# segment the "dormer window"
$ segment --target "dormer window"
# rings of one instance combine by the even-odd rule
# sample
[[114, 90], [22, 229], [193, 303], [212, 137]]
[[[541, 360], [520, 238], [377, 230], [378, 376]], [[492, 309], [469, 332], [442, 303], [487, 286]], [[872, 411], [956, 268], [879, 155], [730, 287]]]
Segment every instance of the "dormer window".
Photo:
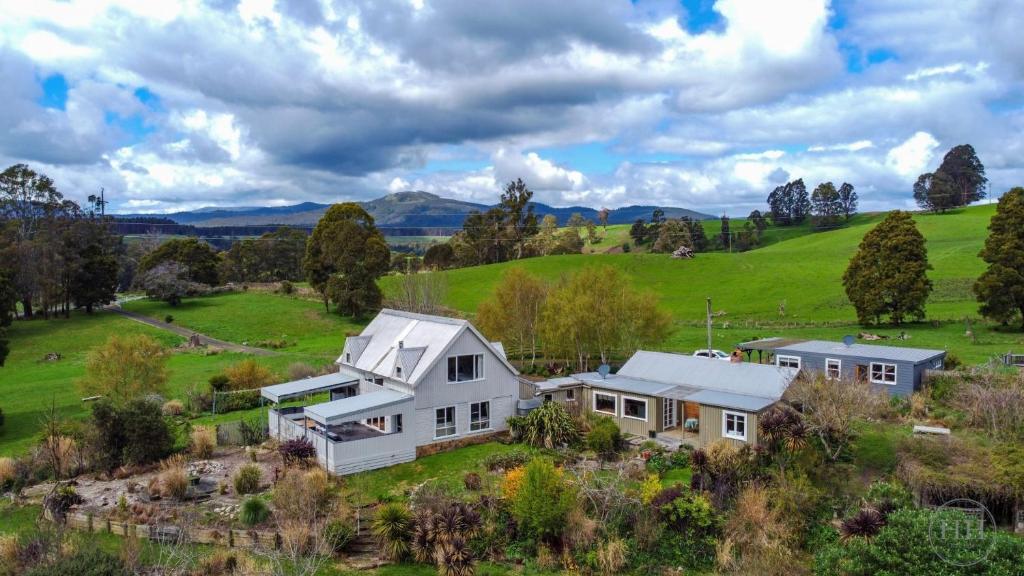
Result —
[[403, 377], [402, 376], [402, 370], [401, 366], [395, 366], [395, 376], [399, 378]]
[[351, 353], [347, 352], [346, 351], [345, 358], [345, 363], [347, 364], [351, 364]]

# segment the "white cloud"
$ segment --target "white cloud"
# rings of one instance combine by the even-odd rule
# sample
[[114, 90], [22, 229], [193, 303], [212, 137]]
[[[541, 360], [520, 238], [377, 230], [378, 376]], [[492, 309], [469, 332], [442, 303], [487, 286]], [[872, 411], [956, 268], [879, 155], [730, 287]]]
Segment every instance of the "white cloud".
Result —
[[854, 152], [875, 147], [871, 140], [859, 140], [854, 142], [840, 144], [826, 145], [816, 145], [808, 147], [808, 151], [813, 152], [826, 152], [839, 151]]
[[890, 149], [886, 156], [886, 163], [897, 173], [905, 177], [914, 177], [925, 171], [939, 143], [932, 135], [926, 132], [919, 131], [899, 145]]

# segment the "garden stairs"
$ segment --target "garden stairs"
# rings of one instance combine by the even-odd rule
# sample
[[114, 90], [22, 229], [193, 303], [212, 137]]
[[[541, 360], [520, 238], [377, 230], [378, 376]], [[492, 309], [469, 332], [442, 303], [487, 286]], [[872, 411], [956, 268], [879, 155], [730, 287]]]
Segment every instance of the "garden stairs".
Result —
[[372, 569], [391, 563], [381, 558], [380, 548], [370, 532], [369, 522], [360, 522], [359, 530], [353, 540], [348, 546], [344, 558], [343, 563], [351, 569], [360, 570]]

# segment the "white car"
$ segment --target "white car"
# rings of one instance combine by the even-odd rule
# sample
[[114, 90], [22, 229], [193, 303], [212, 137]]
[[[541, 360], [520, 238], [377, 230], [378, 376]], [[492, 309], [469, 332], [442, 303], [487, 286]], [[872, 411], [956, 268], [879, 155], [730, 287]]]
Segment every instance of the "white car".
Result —
[[711, 350], [709, 353], [709, 349], [701, 349], [694, 352], [693, 357], [711, 358], [719, 360], [730, 361], [730, 354], [720, 350]]

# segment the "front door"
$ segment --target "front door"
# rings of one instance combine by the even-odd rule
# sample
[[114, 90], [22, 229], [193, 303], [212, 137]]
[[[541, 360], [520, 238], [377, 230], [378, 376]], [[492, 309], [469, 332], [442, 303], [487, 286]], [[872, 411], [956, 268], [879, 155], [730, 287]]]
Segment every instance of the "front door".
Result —
[[676, 417], [675, 400], [668, 398], [663, 398], [663, 429], [670, 429], [676, 426], [677, 422]]
[[866, 381], [868, 378], [868, 367], [865, 365], [856, 365], [855, 376], [858, 381]]

